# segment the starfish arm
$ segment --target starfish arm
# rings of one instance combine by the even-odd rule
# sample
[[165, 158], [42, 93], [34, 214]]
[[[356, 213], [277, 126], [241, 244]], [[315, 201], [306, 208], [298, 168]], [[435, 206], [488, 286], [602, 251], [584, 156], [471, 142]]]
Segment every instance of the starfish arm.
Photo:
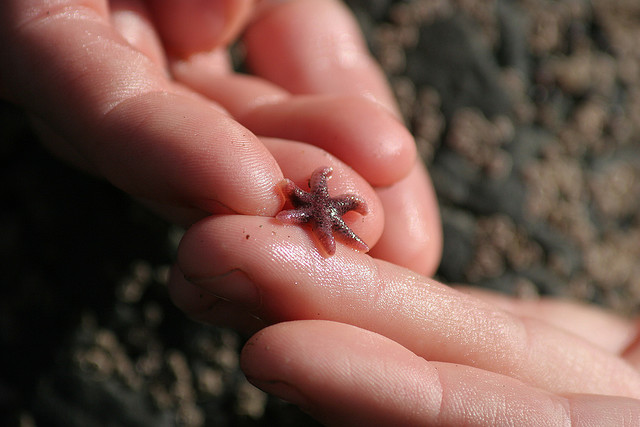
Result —
[[339, 216], [343, 215], [349, 211], [354, 211], [362, 215], [366, 215], [369, 211], [368, 207], [365, 201], [359, 197], [351, 194], [345, 194], [336, 197], [332, 199], [332, 203], [334, 208], [339, 212]]
[[291, 201], [292, 205], [296, 207], [309, 204], [313, 201], [312, 195], [298, 187], [292, 180], [286, 179], [286, 184], [284, 185], [282, 190], [285, 196]]
[[369, 248], [367, 244], [355, 234], [341, 218], [334, 218], [333, 223], [333, 230], [341, 236], [343, 241], [350, 246], [360, 251], [364, 252], [368, 252]]
[[321, 245], [329, 256], [335, 254], [336, 249], [336, 245], [335, 240], [332, 233], [332, 227], [327, 223], [322, 223], [314, 222], [313, 231], [316, 237]]
[[333, 169], [330, 167], [320, 167], [315, 170], [312, 174], [309, 181], [309, 185], [312, 193], [315, 197], [320, 197], [328, 200], [329, 196], [327, 182], [331, 176]]
[[295, 209], [293, 210], [284, 210], [280, 212], [276, 215], [276, 219], [284, 223], [295, 224], [303, 224], [309, 222], [312, 216], [305, 210], [299, 210]]

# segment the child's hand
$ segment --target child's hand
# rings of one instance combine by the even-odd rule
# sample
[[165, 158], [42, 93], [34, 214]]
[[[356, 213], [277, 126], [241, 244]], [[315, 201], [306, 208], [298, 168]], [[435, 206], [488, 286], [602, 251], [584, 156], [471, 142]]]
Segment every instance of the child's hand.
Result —
[[[367, 204], [385, 207], [369, 214], [363, 235], [375, 256], [397, 262], [425, 273], [433, 273], [440, 254], [440, 226], [433, 190], [418, 162], [412, 138], [397, 119], [396, 108], [385, 79], [368, 53], [352, 17], [340, 2], [329, 0], [268, 1], [232, 0], [210, 2], [143, 0], [85, 1], [7, 0], [0, 2], [0, 96], [19, 105], [30, 113], [48, 148], [79, 167], [103, 177], [175, 221], [189, 224], [209, 213], [273, 216], [282, 208], [283, 199], [278, 187], [286, 172], [299, 168], [301, 158], [312, 158], [316, 162], [297, 174], [308, 176], [316, 167], [329, 165], [326, 157], [308, 154], [306, 142], [330, 153], [353, 169], [345, 168], [344, 176], [356, 184], [355, 193], [370, 195]], [[246, 61], [255, 76], [233, 73], [226, 48], [243, 30]], [[256, 135], [295, 141], [277, 159]]]

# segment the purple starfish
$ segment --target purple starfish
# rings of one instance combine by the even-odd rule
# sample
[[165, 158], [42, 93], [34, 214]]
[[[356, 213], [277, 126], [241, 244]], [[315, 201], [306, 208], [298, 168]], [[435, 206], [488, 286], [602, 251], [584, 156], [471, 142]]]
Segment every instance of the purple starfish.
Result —
[[283, 222], [293, 224], [301, 224], [312, 222], [312, 229], [324, 250], [331, 256], [336, 252], [336, 246], [333, 231], [337, 232], [346, 243], [359, 250], [365, 252], [369, 250], [367, 244], [363, 241], [347, 226], [342, 217], [347, 211], [355, 211], [365, 216], [369, 211], [365, 201], [353, 194], [345, 194], [335, 197], [330, 197], [327, 185], [327, 181], [332, 173], [332, 167], [320, 167], [313, 172], [309, 180], [310, 192], [304, 191], [293, 182], [287, 179], [283, 191], [295, 209], [282, 211], [276, 215], [277, 219]]

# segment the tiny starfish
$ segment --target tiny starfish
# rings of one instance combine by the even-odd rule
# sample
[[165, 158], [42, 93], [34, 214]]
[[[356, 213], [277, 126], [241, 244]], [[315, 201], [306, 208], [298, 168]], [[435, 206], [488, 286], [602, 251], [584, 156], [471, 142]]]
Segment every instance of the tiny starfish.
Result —
[[287, 179], [283, 191], [295, 208], [291, 210], [284, 210], [277, 214], [276, 218], [283, 222], [293, 224], [303, 224], [313, 222], [312, 229], [320, 243], [329, 256], [336, 252], [336, 244], [332, 231], [336, 232], [351, 246], [366, 253], [369, 249], [367, 244], [358, 237], [343, 221], [342, 216], [349, 211], [355, 211], [365, 216], [369, 211], [366, 202], [354, 194], [345, 194], [335, 197], [330, 197], [327, 185], [327, 181], [332, 173], [332, 167], [320, 167], [313, 172], [309, 180], [310, 192], [304, 191], [293, 182]]

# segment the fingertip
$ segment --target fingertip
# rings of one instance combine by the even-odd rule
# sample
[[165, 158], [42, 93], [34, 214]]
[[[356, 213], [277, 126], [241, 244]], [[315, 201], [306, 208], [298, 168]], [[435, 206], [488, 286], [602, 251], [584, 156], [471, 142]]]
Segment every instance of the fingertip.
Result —
[[[322, 301], [338, 292], [350, 293], [346, 289], [362, 294], [360, 298], [367, 299], [368, 292], [364, 283], [377, 279], [377, 270], [371, 258], [352, 249], [341, 243], [337, 246], [335, 255], [327, 257], [313, 237], [309, 229], [298, 226], [283, 225], [274, 219], [234, 215], [208, 217], [191, 227], [183, 237], [178, 252], [178, 265], [190, 280], [212, 293], [252, 310], [267, 322], [335, 315], [351, 318], [355, 315], [352, 305], [348, 309], [340, 304], [324, 307]], [[251, 296], [259, 294], [259, 303]], [[239, 294], [240, 284], [246, 292]], [[340, 276], [346, 271], [351, 273], [344, 277]], [[319, 287], [318, 280], [323, 284]]]

